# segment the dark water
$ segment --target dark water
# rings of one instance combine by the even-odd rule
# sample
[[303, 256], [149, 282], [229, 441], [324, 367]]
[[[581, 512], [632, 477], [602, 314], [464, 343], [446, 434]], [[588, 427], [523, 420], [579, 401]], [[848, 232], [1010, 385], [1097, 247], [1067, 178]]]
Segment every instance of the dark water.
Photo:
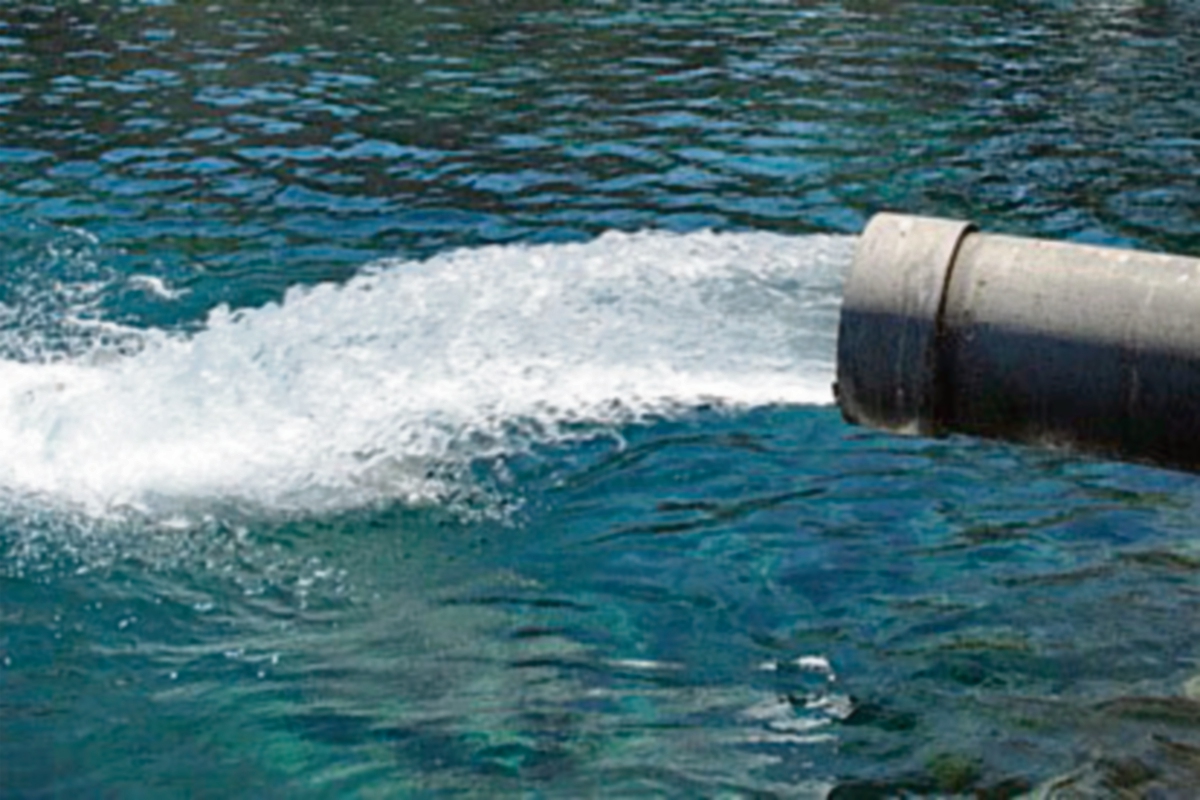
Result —
[[0, 3], [0, 797], [893, 797], [898, 796], [1191, 797], [1200, 783], [1199, 492], [1194, 477], [966, 440], [904, 441], [844, 426], [828, 402], [841, 275], [864, 220], [882, 208], [971, 218], [990, 230], [1200, 253], [1200, 10], [1173, 0], [966, 4], [897, 2], [295, 3]]

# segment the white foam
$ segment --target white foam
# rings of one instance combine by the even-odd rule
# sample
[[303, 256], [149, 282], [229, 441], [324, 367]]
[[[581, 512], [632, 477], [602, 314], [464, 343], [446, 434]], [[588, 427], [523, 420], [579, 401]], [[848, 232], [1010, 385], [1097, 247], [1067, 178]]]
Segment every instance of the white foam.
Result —
[[85, 354], [50, 363], [0, 362], [0, 492], [70, 505], [96, 514], [215, 499], [283, 511], [319, 511], [390, 500], [438, 502], [455, 489], [470, 461], [710, 403], [734, 406], [829, 402], [841, 274], [853, 246], [850, 237], [645, 232], [605, 235], [586, 244], [490, 247], [452, 252], [424, 262], [389, 260], [372, 265], [344, 285], [328, 284], [290, 290], [283, 303], [252, 310], [212, 312], [203, 331], [188, 337], [146, 331], [140, 353], [101, 359]]

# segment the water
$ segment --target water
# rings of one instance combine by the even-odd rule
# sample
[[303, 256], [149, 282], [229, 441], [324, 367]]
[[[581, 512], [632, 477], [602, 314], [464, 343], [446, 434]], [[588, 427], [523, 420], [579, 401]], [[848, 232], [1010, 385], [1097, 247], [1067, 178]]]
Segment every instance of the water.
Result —
[[1198, 485], [1191, 476], [968, 440], [906, 441], [843, 425], [829, 394], [841, 280], [863, 222], [878, 208], [968, 217], [995, 231], [1200, 253], [1199, 18], [1185, 2], [880, 3], [656, 2], [459, 4], [70, 2], [41, 6], [0, 1], [0, 795], [7, 797], [588, 797], [1190, 796], [1200, 777]]

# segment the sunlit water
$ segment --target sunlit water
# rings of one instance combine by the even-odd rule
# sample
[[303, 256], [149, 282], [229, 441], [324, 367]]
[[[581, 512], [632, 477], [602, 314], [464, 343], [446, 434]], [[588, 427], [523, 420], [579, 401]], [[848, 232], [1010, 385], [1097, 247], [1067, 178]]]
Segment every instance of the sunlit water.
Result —
[[1199, 494], [1194, 477], [976, 441], [900, 440], [842, 424], [830, 392], [841, 281], [863, 221], [878, 208], [969, 217], [993, 229], [1184, 252], [1200, 250], [1200, 43], [1196, 11], [1179, 2], [948, 4], [886, 3], [294, 4], [0, 3], [0, 797], [893, 797], [898, 796], [1191, 797], [1200, 781]]

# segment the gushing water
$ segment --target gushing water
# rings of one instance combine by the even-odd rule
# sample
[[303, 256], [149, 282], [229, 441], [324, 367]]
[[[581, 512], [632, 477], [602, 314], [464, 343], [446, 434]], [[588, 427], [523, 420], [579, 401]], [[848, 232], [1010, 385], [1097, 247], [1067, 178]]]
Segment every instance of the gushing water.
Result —
[[66, 359], [0, 360], [0, 487], [11, 496], [107, 516], [128, 509], [155, 514], [213, 500], [280, 512], [318, 512], [384, 501], [438, 502], [464, 486], [470, 463], [545, 443], [612, 432], [614, 426], [706, 405], [735, 407], [829, 401], [841, 275], [853, 243], [852, 237], [646, 232], [606, 235], [585, 244], [492, 247], [456, 251], [422, 262], [387, 260], [370, 265], [347, 283], [293, 288], [281, 304], [243, 310], [214, 309], [203, 329], [192, 335], [108, 325], [104, 341], [120, 341], [121, 348], [70, 348]]

